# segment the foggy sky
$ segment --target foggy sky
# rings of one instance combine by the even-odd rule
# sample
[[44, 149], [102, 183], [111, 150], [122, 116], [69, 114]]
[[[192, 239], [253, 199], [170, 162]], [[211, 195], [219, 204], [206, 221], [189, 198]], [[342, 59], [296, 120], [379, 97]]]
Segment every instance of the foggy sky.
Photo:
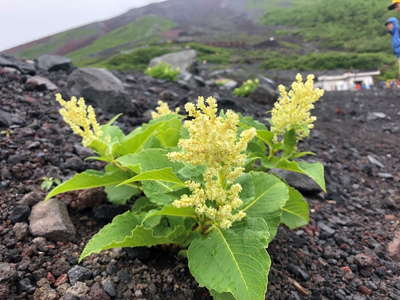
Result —
[[109, 18], [120, 14], [132, 8], [143, 6], [150, 3], [159, 2], [163, 0], [0, 0], [0, 51], [52, 34], [85, 24]]

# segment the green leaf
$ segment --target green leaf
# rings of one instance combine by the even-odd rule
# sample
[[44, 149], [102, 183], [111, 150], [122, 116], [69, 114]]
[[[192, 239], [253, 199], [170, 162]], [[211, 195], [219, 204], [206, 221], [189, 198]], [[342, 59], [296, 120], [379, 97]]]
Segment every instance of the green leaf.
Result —
[[172, 243], [181, 244], [187, 239], [190, 232], [186, 227], [183, 218], [175, 219], [166, 219], [158, 218], [158, 221], [153, 223], [151, 227], [142, 224], [144, 215], [137, 215], [130, 211], [129, 211], [114, 218], [112, 222], [101, 229], [87, 244], [81, 254], [79, 261], [94, 253], [98, 253], [106, 249], [128, 247], [151, 246], [163, 244], [168, 244]]
[[170, 161], [167, 156], [168, 151], [164, 149], [152, 148], [148, 149], [145, 149], [139, 152], [132, 154], [128, 154], [118, 158], [117, 161], [121, 166], [126, 167], [132, 169], [138, 170], [137, 174], [138, 173], [151, 170], [171, 167], [177, 173], [183, 166], [183, 164]]
[[282, 214], [282, 209], [285, 205], [289, 197], [288, 185], [286, 184], [274, 176], [263, 172], [250, 172], [244, 176], [240, 177], [238, 182], [242, 185], [242, 190], [239, 197], [244, 201], [242, 208], [246, 213], [248, 217], [261, 217], [266, 221], [269, 227], [271, 240], [276, 235], [277, 229], [280, 223], [280, 218]]
[[151, 125], [146, 124], [132, 132], [128, 135], [123, 138], [118, 146], [115, 150], [120, 156], [124, 155], [139, 152], [145, 144], [154, 133], [161, 127], [162, 123], [156, 123]]
[[149, 211], [157, 208], [157, 205], [156, 205], [150, 201], [147, 197], [141, 197], [137, 199], [136, 199], [132, 207], [132, 213], [133, 211], [136, 215], [137, 214], [144, 212], [148, 212]]
[[116, 185], [124, 181], [130, 177], [129, 173], [120, 170], [116, 170], [112, 172], [108, 172], [104, 173], [98, 171], [92, 170], [88, 170], [78, 174], [74, 175], [73, 177], [56, 187], [51, 191], [48, 194], [45, 199], [45, 201], [59, 194], [64, 193], [70, 191], [87, 189], [99, 187], [112, 185]]
[[188, 207], [182, 208], [178, 208], [170, 205], [166, 205], [168, 206], [164, 206], [161, 210], [155, 210], [149, 213], [148, 217], [155, 216], [167, 216], [184, 217], [195, 218], [196, 216], [194, 208]]
[[288, 156], [296, 150], [297, 144], [296, 133], [294, 130], [290, 130], [286, 132], [284, 136], [283, 149], [285, 157], [286, 156]]
[[[226, 230], [215, 228], [205, 237], [199, 237], [194, 239], [190, 245], [188, 251], [189, 268], [192, 274], [200, 285], [206, 287], [215, 294], [223, 294], [216, 299], [230, 299], [225, 293], [232, 294], [235, 300], [264, 300], [267, 286], [268, 274], [271, 262], [269, 257], [265, 249], [267, 242], [265, 238], [265, 233], [268, 229], [264, 220], [256, 218], [257, 225], [253, 222], [241, 222], [230, 229]], [[266, 231], [262, 234], [259, 230], [260, 226]]]
[[262, 123], [256, 120], [249, 116], [243, 117], [244, 116], [240, 116], [240, 121], [239, 126], [244, 129], [248, 129], [253, 127], [257, 130], [264, 130], [268, 131], [267, 127]]
[[324, 174], [324, 166], [318, 162], [314, 163], [291, 161], [284, 159], [274, 158], [271, 160], [261, 159], [262, 164], [266, 168], [277, 168], [294, 172], [306, 175], [312, 179], [320, 186], [323, 191], [326, 191], [325, 179]]
[[136, 187], [132, 186], [124, 185], [126, 186], [118, 186], [112, 185], [114, 186], [106, 186], [105, 189], [106, 194], [109, 201], [114, 204], [121, 205], [126, 204], [126, 202], [134, 196], [140, 194], [141, 191]]
[[265, 130], [257, 130], [257, 137], [265, 143], [269, 145], [272, 145], [273, 143], [273, 136], [274, 136], [271, 131]]
[[128, 184], [133, 182], [144, 181], [154, 181], [161, 182], [159, 181], [174, 183], [182, 187], [186, 185], [182, 182], [174, 173], [171, 167], [168, 168], [158, 169], [143, 172], [127, 180], [120, 183], [120, 185], [123, 185]]
[[234, 298], [233, 295], [229, 293], [218, 293], [212, 290], [211, 289], [210, 293], [212, 296], [214, 300], [235, 300], [235, 296]]
[[303, 198], [302, 194], [293, 188], [289, 188], [289, 199], [283, 209], [282, 219], [282, 223], [283, 223], [291, 229], [293, 229], [307, 225], [309, 222], [309, 207], [307, 201]]
[[168, 205], [172, 203], [174, 201], [181, 198], [182, 195], [190, 193], [190, 192], [187, 188], [181, 189], [174, 191], [169, 191], [164, 187], [161, 186], [156, 183], [152, 182], [143, 182], [143, 189], [147, 197], [149, 198], [151, 202], [158, 205], [159, 206]]
[[326, 192], [326, 188], [324, 172], [324, 168], [323, 164], [318, 162], [314, 163], [302, 162], [298, 162], [299, 165], [304, 174], [308, 176], [316, 182], [321, 188], [324, 192]]

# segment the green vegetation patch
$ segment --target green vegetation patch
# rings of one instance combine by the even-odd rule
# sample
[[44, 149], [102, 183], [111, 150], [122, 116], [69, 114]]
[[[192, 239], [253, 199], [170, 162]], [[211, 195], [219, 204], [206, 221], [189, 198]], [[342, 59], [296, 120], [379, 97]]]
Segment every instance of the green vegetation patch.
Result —
[[146, 16], [119, 28], [114, 30], [101, 37], [88, 46], [73, 52], [68, 55], [71, 59], [78, 61], [88, 57], [105, 50], [118, 47], [124, 48], [129, 47], [133, 43], [155, 41], [160, 38], [160, 33], [167, 31], [174, 27], [175, 23], [167, 19], [157, 16]]
[[82, 41], [98, 34], [97, 30], [94, 28], [90, 28], [87, 27], [83, 28], [79, 28], [67, 31], [53, 36], [40, 43], [36, 44], [29, 48], [23, 50], [16, 53], [16, 56], [24, 58], [34, 59], [41, 55], [55, 52], [62, 47], [72, 42], [77, 41]]
[[389, 37], [385, 35], [384, 21], [392, 15], [386, 9], [387, 4], [381, 1], [371, 0], [338, 0], [334, 1], [328, 0], [293, 0], [293, 5], [282, 8], [276, 8], [268, 12], [264, 18], [264, 23], [268, 25], [283, 25], [292, 26], [298, 30], [295, 31], [306, 39], [311, 40], [320, 41], [324, 47], [335, 49], [342, 49], [361, 52], [366, 52], [389, 51], [390, 47], [389, 41]]
[[393, 58], [391, 55], [380, 53], [359, 53], [337, 52], [315, 53], [304, 55], [288, 55], [284, 56], [280, 53], [274, 52], [265, 60], [263, 66], [268, 69], [280, 69], [284, 70], [286, 69], [309, 70], [323, 70], [346, 69], [371, 70], [378, 69], [383, 66], [395, 64]]

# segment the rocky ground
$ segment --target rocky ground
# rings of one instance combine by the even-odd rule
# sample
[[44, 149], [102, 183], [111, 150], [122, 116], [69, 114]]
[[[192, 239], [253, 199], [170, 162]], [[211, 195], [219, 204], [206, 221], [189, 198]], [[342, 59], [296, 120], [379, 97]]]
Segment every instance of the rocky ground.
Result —
[[[36, 205], [46, 195], [41, 186], [44, 177], [64, 180], [76, 172], [89, 168], [99, 168], [100, 164], [83, 160], [91, 154], [80, 146], [79, 138], [73, 135], [58, 114], [54, 94], [56, 90], [65, 91], [69, 84], [67, 71], [50, 72], [40, 71], [40, 75], [51, 80], [54, 86], [43, 84], [11, 69], [2, 68], [0, 75], [0, 299], [152, 299], [210, 299], [206, 290], [198, 287], [188, 271], [185, 261], [169, 251], [159, 248], [142, 248], [115, 250], [91, 257], [80, 264], [76, 263], [80, 252], [89, 238], [114, 216], [128, 207], [111, 207], [105, 200], [101, 190], [61, 195], [59, 206], [49, 208], [61, 217], [56, 223], [39, 226], [47, 238], [32, 235], [38, 233], [32, 225], [41, 214]], [[268, 299], [400, 299], [400, 90], [381, 90], [377, 91], [328, 93], [319, 104], [316, 113], [319, 118], [312, 136], [301, 146], [316, 153], [318, 158], [324, 162], [327, 170], [328, 193], [307, 194], [312, 213], [311, 224], [294, 232], [282, 228], [268, 250], [272, 257], [273, 265], [269, 278]], [[214, 95], [219, 98], [221, 106], [262, 118], [269, 106], [258, 101], [232, 97], [230, 92], [209, 85], [200, 78], [196, 78], [196, 84], [163, 82], [136, 74], [117, 74], [132, 104], [118, 123], [126, 131], [148, 119], [150, 109], [154, 108], [158, 99], [163, 98], [173, 107], [194, 99], [199, 95]], [[100, 121], [109, 120], [113, 115], [97, 108]], [[64, 235], [69, 226], [75, 226], [76, 235], [70, 230]], [[59, 231], [46, 232], [59, 226]]]

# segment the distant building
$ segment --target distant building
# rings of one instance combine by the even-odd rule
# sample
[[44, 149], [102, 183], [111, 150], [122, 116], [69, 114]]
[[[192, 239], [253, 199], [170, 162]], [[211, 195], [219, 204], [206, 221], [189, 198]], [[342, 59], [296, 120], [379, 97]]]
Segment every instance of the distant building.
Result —
[[380, 71], [373, 71], [369, 72], [358, 72], [352, 73], [348, 72], [340, 75], [331, 75], [319, 76], [316, 86], [323, 89], [327, 91], [339, 91], [350, 90], [369, 89], [374, 85], [374, 81], [373, 76], [380, 75]]

